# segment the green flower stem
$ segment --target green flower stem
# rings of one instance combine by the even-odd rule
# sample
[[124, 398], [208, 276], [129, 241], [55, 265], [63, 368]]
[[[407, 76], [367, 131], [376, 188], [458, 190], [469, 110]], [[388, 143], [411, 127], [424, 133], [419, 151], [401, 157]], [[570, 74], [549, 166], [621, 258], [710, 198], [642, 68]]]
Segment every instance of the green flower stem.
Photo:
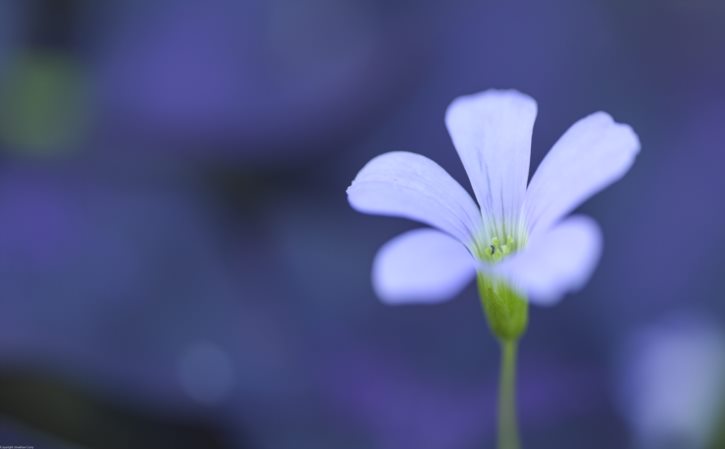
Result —
[[519, 436], [515, 402], [516, 398], [515, 387], [516, 389], [516, 363], [518, 343], [517, 340], [501, 340], [501, 348], [502, 354], [499, 389], [498, 408], [498, 449], [520, 449], [521, 445]]
[[526, 330], [528, 323], [528, 300], [504, 282], [488, 278], [479, 272], [478, 279], [479, 293], [483, 307], [490, 329], [501, 345], [502, 353], [499, 392], [498, 415], [498, 449], [520, 449], [521, 445], [519, 437], [515, 403], [516, 373], [516, 362], [518, 342]]

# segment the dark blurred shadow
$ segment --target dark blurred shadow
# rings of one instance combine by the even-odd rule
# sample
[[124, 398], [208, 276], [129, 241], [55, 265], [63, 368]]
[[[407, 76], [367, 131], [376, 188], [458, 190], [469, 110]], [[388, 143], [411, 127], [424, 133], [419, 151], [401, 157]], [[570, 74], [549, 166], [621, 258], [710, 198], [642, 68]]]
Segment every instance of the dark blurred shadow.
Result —
[[[6, 416], [30, 428], [62, 440], [89, 448], [107, 449], [154, 448], [198, 449], [202, 448], [217, 449], [232, 447], [225, 443], [221, 430], [208, 423], [186, 417], [159, 416], [137, 408], [110, 403], [91, 395], [75, 384], [61, 379], [44, 377], [32, 373], [18, 371], [0, 373], [0, 416]], [[251, 447], [245, 444], [237, 448]]]

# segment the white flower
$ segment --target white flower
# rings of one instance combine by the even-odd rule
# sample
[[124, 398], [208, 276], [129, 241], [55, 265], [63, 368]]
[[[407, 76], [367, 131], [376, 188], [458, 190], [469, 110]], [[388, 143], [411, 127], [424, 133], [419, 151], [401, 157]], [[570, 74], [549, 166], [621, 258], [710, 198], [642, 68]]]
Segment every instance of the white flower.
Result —
[[592, 273], [601, 252], [601, 235], [598, 227], [591, 219], [580, 216], [563, 218], [585, 200], [624, 175], [631, 166], [640, 147], [638, 137], [629, 126], [615, 123], [607, 113], [598, 112], [577, 121], [555, 144], [527, 185], [532, 131], [537, 111], [537, 104], [531, 97], [513, 90], [490, 90], [454, 100], [446, 112], [446, 125], [471, 182], [478, 206], [464, 188], [441, 167], [426, 157], [408, 152], [390, 152], [372, 159], [358, 174], [346, 192], [352, 208], [365, 213], [405, 217], [425, 223], [438, 229], [419, 229], [404, 233], [384, 245], [375, 258], [373, 269], [373, 286], [384, 303], [395, 304], [416, 302], [433, 303], [452, 298], [473, 279], [477, 270], [493, 278], [504, 280], [531, 301], [541, 304], [553, 304], [567, 292], [582, 287]]
[[705, 318], [680, 312], [674, 316], [640, 329], [622, 342], [621, 355], [616, 387], [621, 411], [630, 424], [635, 438], [634, 447], [645, 448], [682, 447], [693, 449], [713, 447], [712, 440], [718, 430], [718, 420], [723, 411], [725, 387], [725, 338], [717, 324]]

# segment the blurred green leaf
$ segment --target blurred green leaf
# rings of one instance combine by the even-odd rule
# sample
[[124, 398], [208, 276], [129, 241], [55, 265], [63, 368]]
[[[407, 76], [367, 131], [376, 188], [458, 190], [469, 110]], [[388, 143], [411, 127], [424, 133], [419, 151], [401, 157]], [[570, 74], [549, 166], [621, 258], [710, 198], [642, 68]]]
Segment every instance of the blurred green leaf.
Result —
[[48, 156], [66, 152], [80, 140], [87, 123], [88, 113], [88, 87], [83, 81], [82, 72], [77, 64], [67, 57], [60, 54], [37, 52], [18, 57], [5, 72], [0, 82], [0, 138], [13, 150], [27, 154], [42, 156]]

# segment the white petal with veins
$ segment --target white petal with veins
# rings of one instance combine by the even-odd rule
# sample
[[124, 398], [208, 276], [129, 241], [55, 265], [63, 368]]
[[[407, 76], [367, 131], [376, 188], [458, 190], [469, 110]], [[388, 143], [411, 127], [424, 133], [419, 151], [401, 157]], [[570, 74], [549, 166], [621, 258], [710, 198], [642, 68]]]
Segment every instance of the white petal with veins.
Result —
[[532, 131], [537, 112], [537, 103], [530, 97], [514, 90], [489, 90], [478, 94], [460, 97], [453, 101], [446, 111], [446, 124], [454, 144], [468, 175], [486, 223], [494, 223], [500, 233], [502, 224], [506, 226], [505, 232], [510, 235], [517, 231], [528, 178]]
[[605, 112], [597, 112], [576, 122], [555, 144], [539, 166], [532, 179], [526, 194], [524, 211], [530, 235], [543, 232], [590, 197], [622, 177], [632, 165], [640, 147], [639, 139], [632, 129], [627, 125], [617, 123]]
[[419, 154], [401, 151], [386, 153], [374, 158], [363, 167], [347, 190], [348, 200], [353, 208], [365, 213], [403, 217], [429, 224], [450, 234], [472, 249], [474, 236], [481, 231], [481, 219], [479, 211], [470, 195], [446, 171], [433, 161]]

